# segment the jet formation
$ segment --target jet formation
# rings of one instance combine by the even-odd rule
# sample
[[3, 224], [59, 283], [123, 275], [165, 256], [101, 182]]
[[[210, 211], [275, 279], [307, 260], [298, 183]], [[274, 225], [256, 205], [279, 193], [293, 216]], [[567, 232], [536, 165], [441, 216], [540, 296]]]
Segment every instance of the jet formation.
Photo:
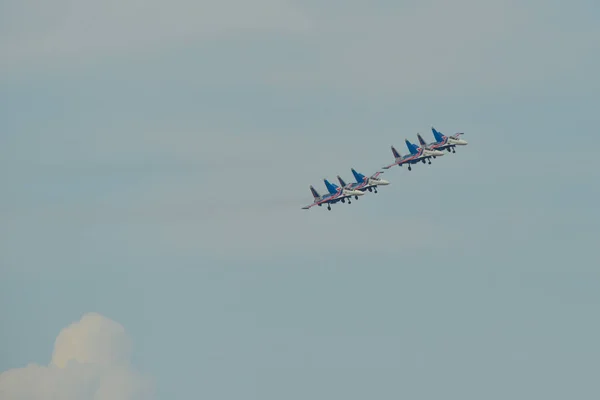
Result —
[[[405, 163], [409, 171], [412, 171], [412, 166], [420, 162], [424, 164], [431, 164], [431, 160], [445, 155], [444, 150], [451, 153], [455, 153], [455, 147], [467, 145], [467, 141], [462, 138], [463, 133], [457, 133], [451, 136], [447, 136], [432, 127], [432, 131], [435, 141], [428, 144], [419, 133], [417, 136], [419, 146], [405, 139], [405, 144], [408, 150], [408, 154], [404, 155], [397, 151], [392, 144], [391, 148], [394, 159], [394, 163], [381, 167], [387, 170], [394, 166], [402, 167]], [[313, 203], [301, 208], [304, 209], [309, 209], [314, 206], [318, 206], [327, 205], [327, 209], [331, 211], [331, 205], [339, 202], [351, 204], [352, 197], [356, 200], [367, 191], [377, 193], [378, 186], [390, 185], [390, 182], [379, 177], [384, 171], [380, 171], [368, 177], [351, 168], [351, 170], [356, 182], [346, 183], [338, 174], [337, 179], [340, 186], [323, 179], [327, 191], [324, 195], [320, 195], [318, 191], [310, 184], [310, 189], [314, 199]]]

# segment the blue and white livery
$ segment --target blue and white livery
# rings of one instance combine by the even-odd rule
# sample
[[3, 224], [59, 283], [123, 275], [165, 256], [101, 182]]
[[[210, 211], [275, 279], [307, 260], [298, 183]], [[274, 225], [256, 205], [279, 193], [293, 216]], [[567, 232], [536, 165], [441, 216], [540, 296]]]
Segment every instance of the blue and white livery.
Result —
[[416, 145], [405, 139], [406, 146], [409, 150], [410, 154], [403, 156], [392, 146], [391, 147], [392, 152], [395, 158], [395, 163], [382, 167], [384, 169], [388, 169], [396, 165], [400, 167], [404, 164], [408, 164], [408, 171], [412, 170], [411, 164], [416, 164], [419, 162], [431, 164], [430, 158], [445, 155], [442, 151], [433, 149], [433, 150], [423, 148]]
[[429, 150], [446, 150], [449, 152], [455, 153], [455, 146], [463, 146], [468, 144], [468, 142], [460, 137], [465, 133], [456, 133], [451, 136], [447, 136], [438, 131], [432, 126], [432, 132], [436, 141], [431, 143], [427, 144], [420, 134], [417, 134], [420, 143], [423, 148]]
[[309, 187], [314, 198], [314, 203], [301, 208], [304, 209], [309, 209], [314, 206], [322, 206], [323, 204], [327, 204], [327, 209], [331, 211], [331, 205], [341, 201], [344, 204], [348, 198], [348, 204], [351, 204], [350, 198], [354, 195], [356, 199], [360, 196], [364, 195], [363, 191], [343, 188], [331, 183], [326, 179], [323, 180], [328, 190], [328, 193], [322, 196], [316, 191], [312, 185]]
[[379, 175], [383, 173], [382, 171], [376, 173], [369, 177], [367, 177], [358, 172], [354, 168], [350, 168], [356, 180], [356, 183], [350, 183], [346, 184], [344, 180], [338, 175], [337, 178], [339, 182], [342, 187], [352, 190], [359, 190], [363, 192], [367, 191], [377, 193], [377, 186], [382, 185], [389, 185], [389, 182], [383, 179], [379, 178]]

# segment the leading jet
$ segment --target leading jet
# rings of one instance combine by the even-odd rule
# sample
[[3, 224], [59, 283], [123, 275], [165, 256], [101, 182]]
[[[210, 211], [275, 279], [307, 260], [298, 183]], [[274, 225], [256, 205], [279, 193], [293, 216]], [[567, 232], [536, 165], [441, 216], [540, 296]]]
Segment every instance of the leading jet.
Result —
[[329, 193], [325, 194], [322, 197], [311, 184], [310, 189], [314, 199], [313, 203], [301, 208], [304, 209], [309, 209], [314, 206], [322, 206], [323, 204], [327, 204], [327, 209], [331, 211], [331, 205], [341, 201], [344, 204], [348, 198], [348, 204], [351, 204], [350, 198], [353, 196], [358, 200], [358, 196], [364, 195], [364, 191], [341, 188], [336, 185], [331, 183], [327, 179], [323, 179]]
[[438, 131], [432, 126], [432, 132], [436, 141], [431, 143], [427, 144], [420, 134], [417, 134], [420, 143], [423, 148], [429, 150], [446, 150], [449, 152], [455, 153], [455, 149], [456, 145], [463, 146], [468, 144], [468, 142], [460, 137], [465, 133], [457, 133], [451, 136], [447, 136]]
[[379, 175], [383, 173], [382, 171], [376, 173], [369, 177], [367, 177], [358, 172], [353, 168], [350, 168], [357, 182], [353, 183], [346, 184], [344, 180], [338, 175], [337, 178], [339, 182], [342, 187], [352, 190], [359, 190], [363, 192], [367, 191], [377, 193], [377, 186], [382, 185], [389, 185], [389, 182], [383, 179], [379, 178]]
[[410, 154], [403, 156], [392, 146], [391, 147], [392, 152], [395, 158], [395, 162], [387, 166], [381, 167], [384, 169], [388, 169], [396, 165], [400, 167], [404, 164], [408, 164], [408, 170], [412, 171], [411, 164], [416, 164], [419, 162], [425, 163], [428, 161], [429, 164], [431, 164], [430, 158], [444, 155], [443, 151], [426, 149], [415, 145], [406, 139], [405, 140], [406, 145], [410, 152]]

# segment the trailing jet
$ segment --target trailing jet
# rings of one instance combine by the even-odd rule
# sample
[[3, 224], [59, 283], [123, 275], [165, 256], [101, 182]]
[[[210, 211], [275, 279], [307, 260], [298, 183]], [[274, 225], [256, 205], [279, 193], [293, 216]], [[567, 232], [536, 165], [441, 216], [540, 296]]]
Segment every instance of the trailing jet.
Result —
[[382, 185], [387, 185], [390, 183], [387, 181], [377, 177], [384, 172], [378, 172], [369, 177], [367, 177], [356, 171], [355, 169], [351, 168], [351, 170], [357, 182], [353, 183], [346, 184], [342, 178], [338, 174], [337, 178], [341, 186], [351, 190], [359, 190], [363, 192], [367, 190], [370, 192], [374, 192], [377, 193], [377, 186]]
[[408, 170], [411, 171], [411, 164], [417, 164], [419, 161], [425, 163], [427, 161], [431, 164], [430, 158], [445, 155], [442, 151], [438, 150], [434, 150], [424, 149], [416, 145], [405, 139], [406, 145], [410, 152], [410, 154], [403, 156], [391, 145], [392, 152], [395, 158], [395, 162], [387, 166], [381, 167], [384, 169], [388, 169], [396, 165], [400, 167], [404, 164], [408, 164]]
[[417, 134], [420, 143], [423, 148], [429, 150], [446, 150], [449, 152], [455, 153], [455, 146], [459, 145], [461, 146], [469, 144], [466, 140], [459, 138], [464, 133], [457, 133], [451, 136], [447, 136], [438, 131], [432, 126], [432, 131], [436, 141], [428, 144], [423, 139], [420, 134]]
[[350, 198], [354, 195], [357, 200], [359, 196], [365, 195], [362, 191], [358, 190], [353, 190], [345, 188], [341, 188], [336, 185], [331, 183], [326, 179], [323, 180], [327, 188], [329, 193], [325, 194], [322, 196], [316, 191], [312, 185], [310, 187], [311, 192], [314, 198], [314, 203], [301, 208], [304, 209], [308, 209], [316, 205], [318, 206], [322, 206], [322, 204], [327, 204], [328, 210], [331, 210], [331, 204], [334, 204], [340, 201], [344, 204], [346, 199], [348, 199], [348, 204], [351, 204]]

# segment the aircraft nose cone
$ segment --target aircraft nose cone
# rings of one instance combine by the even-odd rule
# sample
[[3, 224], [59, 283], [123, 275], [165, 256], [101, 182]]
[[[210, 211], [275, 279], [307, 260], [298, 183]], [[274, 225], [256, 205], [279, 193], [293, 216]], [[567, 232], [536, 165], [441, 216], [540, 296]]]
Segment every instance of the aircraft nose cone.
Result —
[[381, 185], [389, 185], [389, 182], [385, 180], [380, 180], [378, 184]]
[[364, 192], [362, 191], [355, 191], [355, 193], [353, 194], [360, 196], [364, 195]]

